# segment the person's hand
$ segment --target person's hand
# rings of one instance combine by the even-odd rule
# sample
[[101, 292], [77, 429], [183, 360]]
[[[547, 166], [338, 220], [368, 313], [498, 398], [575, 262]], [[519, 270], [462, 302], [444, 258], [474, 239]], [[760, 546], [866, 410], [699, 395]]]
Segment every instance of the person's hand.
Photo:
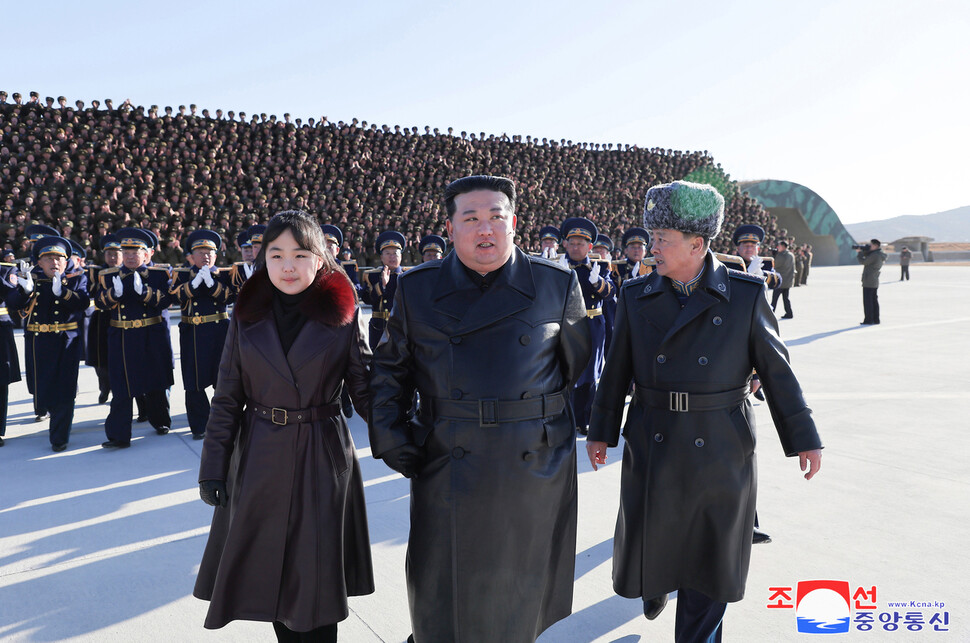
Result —
[[123, 292], [123, 284], [120, 275], [115, 275], [112, 279], [113, 291], [114, 297], [117, 298], [121, 297]]
[[762, 268], [763, 261], [761, 257], [756, 254], [752, 259], [747, 272], [756, 276], [762, 277], [764, 276], [764, 272]]
[[138, 295], [142, 295], [144, 291], [143, 283], [141, 277], [137, 270], [133, 274], [132, 283], [134, 292]]
[[60, 297], [63, 291], [62, 286], [61, 278], [63, 273], [55, 272], [52, 278], [51, 288], [52, 292], [55, 297]]
[[761, 388], [761, 384], [760, 379], [752, 379], [750, 385], [750, 390], [751, 394], [756, 394], [759, 389]]
[[381, 276], [381, 283], [382, 289], [386, 287], [390, 279], [390, 268], [386, 265], [382, 267]]
[[381, 459], [391, 468], [407, 478], [412, 478], [416, 477], [424, 463], [424, 456], [422, 450], [412, 444], [406, 444], [390, 450], [381, 455]]
[[569, 262], [567, 256], [565, 254], [560, 257], [558, 262], [560, 266], [564, 268], [569, 269]]
[[598, 465], [605, 465], [607, 458], [606, 450], [608, 446], [606, 442], [598, 441], [587, 441], [586, 446], [589, 459], [594, 471], [598, 470]]
[[34, 287], [33, 279], [29, 270], [26, 271], [17, 276], [17, 281], [18, 283], [25, 293], [31, 293]]
[[589, 283], [595, 286], [598, 285], [600, 279], [601, 263], [595, 262], [590, 272], [588, 279]]
[[208, 505], [226, 507], [228, 503], [228, 498], [226, 482], [221, 480], [204, 480], [199, 483], [201, 499]]
[[211, 266], [204, 266], [200, 269], [199, 273], [203, 275], [203, 279], [208, 287], [211, 288], [214, 286], [214, 282], [213, 278], [211, 274]]
[[820, 449], [817, 449], [809, 451], [799, 452], [799, 463], [801, 471], [805, 471], [808, 466], [808, 472], [804, 476], [806, 480], [811, 480], [814, 475], [820, 470], [822, 453]]
[[191, 280], [190, 285], [191, 289], [196, 290], [199, 288], [202, 283], [203, 279], [203, 269], [200, 269], [197, 273], [195, 277]]

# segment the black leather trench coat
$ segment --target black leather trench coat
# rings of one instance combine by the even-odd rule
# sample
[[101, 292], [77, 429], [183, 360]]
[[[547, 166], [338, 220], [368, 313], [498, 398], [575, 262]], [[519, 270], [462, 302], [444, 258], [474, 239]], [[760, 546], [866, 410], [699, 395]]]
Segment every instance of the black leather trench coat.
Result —
[[[370, 352], [350, 281], [338, 273], [317, 281], [315, 292], [300, 304], [309, 317], [288, 353], [284, 354], [270, 305], [271, 287], [265, 269], [256, 272], [244, 285], [230, 325], [207, 425], [199, 480], [227, 480], [229, 499], [226, 509], [217, 506], [193, 595], [211, 601], [204, 627], [218, 628], [233, 620], [280, 621], [294, 631], [306, 631], [342, 620], [348, 616], [347, 596], [372, 593], [374, 589], [362, 478], [351, 434], [339, 409], [341, 381], [347, 381], [356, 408], [368, 408], [367, 373]], [[280, 425], [249, 410], [254, 404], [292, 410], [335, 404], [336, 413], [307, 422]]]
[[691, 588], [724, 603], [742, 599], [750, 556], [756, 494], [755, 421], [746, 388], [755, 367], [767, 392], [769, 410], [787, 456], [822, 447], [769, 306], [761, 278], [727, 269], [709, 253], [701, 283], [682, 310], [669, 280], [656, 273], [625, 283], [621, 290], [611, 348], [594, 404], [588, 440], [617, 445], [628, 384], [632, 378], [637, 388], [622, 431], [625, 439], [621, 479], [621, 502], [614, 542], [614, 589], [620, 596], [651, 598], [681, 588]]
[[[411, 525], [407, 561], [409, 599], [415, 642], [531, 643], [546, 627], [570, 614], [575, 560], [577, 479], [573, 413], [562, 398], [589, 361], [591, 347], [585, 307], [577, 278], [569, 271], [516, 250], [495, 281], [484, 293], [470, 280], [456, 254], [418, 266], [401, 275], [387, 329], [375, 353], [372, 381], [371, 447], [375, 457], [409, 442], [423, 447], [428, 461], [411, 484]], [[503, 420], [528, 413], [523, 406], [505, 405], [506, 401], [537, 405], [533, 419]], [[421, 395], [418, 418], [407, 418], [414, 388]], [[451, 402], [463, 402], [475, 417], [465, 416]]]

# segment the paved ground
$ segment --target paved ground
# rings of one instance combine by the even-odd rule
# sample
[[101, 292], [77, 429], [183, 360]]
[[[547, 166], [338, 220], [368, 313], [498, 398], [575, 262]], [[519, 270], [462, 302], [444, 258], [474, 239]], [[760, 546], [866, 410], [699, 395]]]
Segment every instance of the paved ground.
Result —
[[[764, 404], [756, 407], [761, 428], [759, 514], [774, 542], [754, 548], [746, 600], [727, 608], [725, 641], [812, 641], [811, 635], [797, 633], [794, 609], [767, 609], [772, 587], [794, 587], [799, 580], [832, 579], [847, 581], [851, 590], [876, 588], [874, 629], [825, 638], [860, 640], [970, 640], [970, 584], [967, 580], [966, 544], [970, 541], [970, 421], [967, 362], [970, 346], [970, 267], [919, 265], [908, 283], [890, 281], [896, 271], [887, 266], [880, 292], [884, 324], [861, 328], [860, 267], [814, 268], [809, 286], [791, 291], [796, 318], [781, 326], [826, 446], [821, 473], [810, 484], [801, 478], [795, 461], [783, 457]], [[212, 511], [198, 499], [196, 480], [201, 444], [189, 438], [178, 381], [172, 395], [175, 429], [169, 436], [157, 437], [147, 424], [137, 425], [132, 448], [119, 452], [100, 449], [106, 406], [97, 406], [94, 370], [83, 367], [71, 448], [59, 455], [49, 452], [46, 422], [35, 424], [24, 383], [11, 386], [7, 445], [0, 450], [0, 639], [14, 641], [272, 641], [268, 624], [238, 622], [212, 633], [201, 628], [207, 604], [191, 597], [191, 591]], [[612, 537], [617, 505], [619, 449], [611, 451], [610, 464], [596, 473], [580, 462], [580, 512], [574, 614], [544, 633], [540, 643], [630, 642], [672, 640], [673, 604], [653, 623], [643, 619], [639, 602], [614, 597], [610, 581]], [[370, 457], [365, 427], [356, 417], [352, 424], [364, 471], [378, 590], [373, 596], [351, 599], [352, 616], [340, 626], [342, 641], [400, 643], [410, 632], [404, 588], [404, 557], [408, 526], [408, 483]], [[945, 602], [945, 607], [890, 608], [894, 601]], [[947, 611], [948, 632], [935, 632], [928, 620]], [[923, 617], [922, 630], [906, 630], [906, 612]], [[887, 631], [877, 617], [889, 618], [900, 613], [899, 631]]]

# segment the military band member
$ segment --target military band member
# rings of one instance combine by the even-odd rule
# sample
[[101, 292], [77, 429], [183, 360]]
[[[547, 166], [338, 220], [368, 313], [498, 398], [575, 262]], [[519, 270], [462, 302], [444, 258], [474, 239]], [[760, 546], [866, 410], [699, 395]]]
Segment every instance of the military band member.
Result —
[[19, 285], [17, 265], [11, 262], [0, 263], [0, 448], [4, 445], [3, 437], [5, 433], [8, 407], [8, 390], [9, 384], [21, 381], [20, 363], [14, 336], [14, 324], [9, 312], [7, 299]]
[[422, 257], [422, 263], [425, 262], [441, 259], [444, 255], [447, 245], [444, 239], [438, 235], [431, 234], [424, 237], [419, 244], [419, 251]]
[[[99, 405], [107, 402], [110, 392], [110, 380], [108, 366], [108, 332], [110, 313], [95, 307], [88, 324], [86, 347], [86, 364], [94, 368], [98, 379], [99, 389]], [[101, 248], [106, 266], [86, 265], [89, 293], [94, 302], [97, 298], [100, 272], [106, 268], [116, 268], [122, 264], [121, 245], [116, 235], [109, 233], [101, 237]]]
[[163, 267], [148, 267], [152, 249], [156, 246], [155, 238], [146, 230], [138, 228], [125, 228], [117, 232], [122, 250], [122, 266], [101, 271], [96, 302], [99, 308], [110, 313], [110, 326], [108, 330], [110, 383], [112, 392], [110, 411], [105, 421], [105, 432], [108, 439], [101, 445], [106, 448], [126, 448], [131, 445], [132, 401], [135, 396], [144, 395], [147, 419], [159, 435], [169, 433], [171, 423], [168, 390], [174, 382], [173, 355], [167, 319], [167, 307], [171, 301], [169, 272]]
[[574, 387], [572, 397], [578, 432], [585, 435], [588, 427], [591, 409], [598, 381], [602, 372], [605, 354], [605, 322], [602, 309], [604, 301], [614, 296], [615, 287], [609, 275], [609, 270], [604, 270], [602, 263], [591, 261], [589, 257], [593, 241], [598, 236], [595, 224], [584, 218], [569, 218], [562, 224], [561, 236], [565, 241], [566, 254], [563, 258], [562, 265], [575, 271], [583, 293], [592, 341], [592, 351], [588, 364]]
[[635, 226], [627, 230], [622, 237], [622, 242], [624, 249], [625, 260], [621, 260], [614, 266], [618, 277], [617, 289], [627, 280], [647, 274], [654, 269], [645, 262], [649, 240], [649, 233], [644, 228]]
[[402, 272], [401, 263], [402, 252], [406, 239], [400, 232], [390, 230], [381, 233], [376, 240], [376, 249], [381, 257], [382, 269], [364, 273], [362, 300], [372, 306], [372, 315], [369, 324], [369, 341], [371, 348], [376, 347], [382, 337], [393, 302], [398, 278]]
[[212, 230], [200, 229], [189, 234], [186, 244], [192, 266], [174, 270], [170, 294], [181, 305], [181, 320], [179, 324], [179, 334], [182, 378], [185, 392], [186, 415], [194, 439], [203, 439], [210, 406], [205, 389], [216, 385], [221, 355], [229, 325], [227, 306], [233, 293], [219, 278], [215, 263], [222, 244], [222, 237]]
[[767, 287], [771, 289], [777, 288], [781, 282], [781, 276], [773, 268], [773, 256], [763, 257], [759, 256], [760, 248], [766, 235], [764, 229], [757, 225], [751, 224], [740, 225], [735, 231], [732, 240], [737, 249], [737, 255], [743, 259], [746, 265], [746, 272], [764, 278]]
[[559, 246], [561, 245], [562, 239], [559, 228], [549, 225], [540, 229], [540, 256], [552, 260], [556, 259], [559, 253]]
[[237, 296], [246, 280], [252, 275], [254, 268], [254, 263], [262, 243], [262, 239], [266, 226], [262, 224], [255, 224], [237, 235], [237, 242], [243, 255], [243, 261], [235, 263], [229, 270], [227, 280], [233, 297]]
[[[38, 240], [48, 236], [59, 237], [60, 233], [52, 227], [46, 225], [34, 223], [26, 226], [25, 233], [30, 243], [31, 249]], [[38, 404], [37, 395], [33, 395], [33, 405], [35, 416], [35, 422], [39, 422], [48, 417], [48, 410]], [[40, 269], [34, 265], [33, 269], [29, 267], [21, 271], [25, 276], [31, 272], [39, 273]]]
[[[592, 255], [599, 256], [603, 263], [603, 268], [608, 271], [615, 287], [618, 282], [618, 275], [612, 262], [612, 253], [614, 246], [612, 239], [607, 235], [599, 233], [592, 248]], [[617, 300], [615, 290], [614, 294], [603, 301], [603, 315], [605, 322], [604, 356], [608, 353], [612, 335]]]
[[38, 405], [50, 413], [50, 442], [54, 452], [66, 450], [73, 420], [80, 359], [83, 354], [80, 339], [82, 333], [83, 316], [89, 302], [85, 275], [80, 271], [69, 277], [65, 274], [71, 249], [70, 242], [58, 236], [47, 236], [36, 240], [32, 249], [36, 280], [28, 273], [26, 278], [18, 280], [20, 287], [10, 294], [9, 303], [18, 309], [25, 320], [24, 339], [28, 389], [35, 396]]

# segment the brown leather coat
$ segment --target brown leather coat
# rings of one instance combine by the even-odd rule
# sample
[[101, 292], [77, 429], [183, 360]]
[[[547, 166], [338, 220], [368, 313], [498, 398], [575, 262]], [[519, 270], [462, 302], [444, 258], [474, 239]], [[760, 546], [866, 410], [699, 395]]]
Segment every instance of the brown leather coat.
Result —
[[[341, 274], [320, 275], [301, 305], [308, 318], [287, 355], [283, 353], [271, 307], [272, 286], [264, 269], [253, 274], [241, 291], [222, 356], [219, 377], [206, 430], [199, 480], [228, 480], [229, 504], [225, 509], [217, 506], [194, 592], [197, 597], [211, 601], [204, 627], [216, 629], [235, 619], [281, 622], [299, 632], [341, 621], [348, 616], [347, 596], [372, 593], [374, 588], [361, 473], [350, 432], [339, 408], [341, 385], [345, 380], [357, 409], [366, 409], [370, 352], [350, 282]], [[308, 422], [278, 425], [248, 409], [253, 404], [292, 410], [336, 404], [337, 413]]]

